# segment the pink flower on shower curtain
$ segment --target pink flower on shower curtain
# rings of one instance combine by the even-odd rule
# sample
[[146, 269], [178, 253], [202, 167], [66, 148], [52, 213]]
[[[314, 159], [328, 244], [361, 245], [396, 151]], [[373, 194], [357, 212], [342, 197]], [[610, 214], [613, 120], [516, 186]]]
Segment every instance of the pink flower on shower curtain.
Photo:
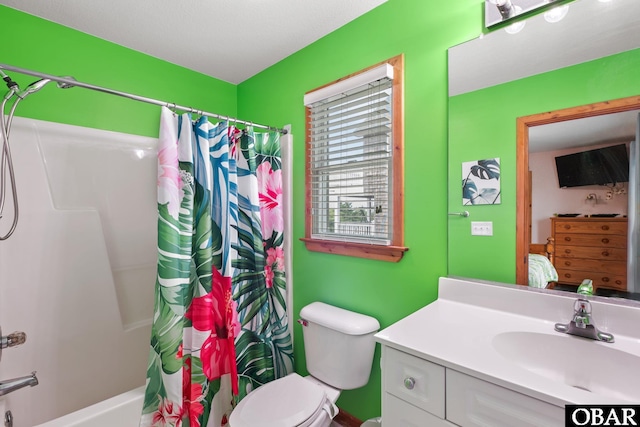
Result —
[[273, 280], [275, 276], [272, 270], [271, 266], [267, 265], [264, 268], [264, 272], [266, 284], [267, 289], [268, 288], [272, 288], [273, 284]]
[[267, 258], [266, 263], [274, 270], [284, 270], [284, 250], [280, 247], [275, 247], [267, 249]]
[[264, 268], [264, 272], [266, 281], [266, 288], [273, 288], [273, 283], [275, 276], [276, 271], [284, 272], [284, 250], [280, 247], [269, 247], [266, 251], [266, 264]]
[[236, 308], [237, 304], [231, 297], [231, 278], [222, 276], [214, 265], [213, 270], [212, 291], [201, 297], [194, 297], [185, 315], [192, 323], [192, 327], [199, 331], [209, 332], [209, 336], [202, 345], [200, 351], [203, 372], [209, 380], [214, 380], [225, 374], [231, 374], [232, 388], [237, 395], [237, 374], [236, 369], [234, 339], [240, 332], [240, 325], [238, 320]]
[[179, 173], [177, 147], [173, 144], [169, 144], [161, 147], [158, 153], [158, 176], [157, 180], [158, 192], [158, 204], [162, 205], [167, 204], [168, 211], [172, 218], [178, 221], [178, 216], [181, 200], [184, 196], [183, 189], [183, 183]]
[[283, 232], [284, 228], [282, 205], [282, 199], [283, 195], [282, 188], [282, 179], [281, 170], [272, 170], [270, 162], [266, 161], [259, 165], [256, 172], [258, 181], [259, 191], [259, 200], [261, 216], [263, 239], [270, 239], [274, 231], [279, 232]]
[[168, 426], [173, 426], [181, 420], [181, 407], [172, 401], [168, 399], [161, 399], [157, 411], [153, 414], [152, 423], [153, 426], [163, 427]]
[[199, 417], [204, 413], [204, 407], [201, 402], [204, 398], [203, 388], [201, 384], [192, 382], [191, 365], [191, 358], [187, 358], [183, 367], [183, 404], [180, 415], [180, 420], [176, 425], [176, 427], [181, 427], [185, 419], [189, 419], [189, 427], [200, 427]]

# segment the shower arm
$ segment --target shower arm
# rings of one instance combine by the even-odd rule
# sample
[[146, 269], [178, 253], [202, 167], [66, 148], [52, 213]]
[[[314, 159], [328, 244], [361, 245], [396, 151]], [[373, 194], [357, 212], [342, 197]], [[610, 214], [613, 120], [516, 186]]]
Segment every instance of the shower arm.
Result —
[[217, 114], [195, 109], [187, 106], [182, 106], [177, 104], [137, 95], [119, 91], [78, 81], [71, 77], [62, 77], [51, 75], [0, 63], [0, 73], [3, 70], [12, 71], [57, 82], [59, 87], [63, 88], [72, 87], [79, 87], [104, 93], [118, 96], [138, 101], [183, 111], [197, 114], [201, 116], [206, 116], [222, 120], [230, 121], [244, 125], [267, 130], [276, 131], [282, 134], [287, 134], [288, 130], [255, 123]]

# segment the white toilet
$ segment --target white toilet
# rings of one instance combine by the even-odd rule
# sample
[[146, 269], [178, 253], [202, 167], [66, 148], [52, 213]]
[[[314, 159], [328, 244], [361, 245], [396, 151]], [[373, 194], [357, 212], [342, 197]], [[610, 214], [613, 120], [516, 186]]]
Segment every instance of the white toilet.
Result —
[[375, 318], [315, 301], [301, 309], [299, 322], [303, 327], [305, 358], [310, 376], [302, 377], [295, 373], [266, 384], [253, 391], [241, 401], [231, 414], [229, 421], [230, 427], [328, 427], [338, 411], [335, 403], [341, 390], [363, 387], [369, 381], [375, 347], [374, 334], [379, 330], [380, 324]]

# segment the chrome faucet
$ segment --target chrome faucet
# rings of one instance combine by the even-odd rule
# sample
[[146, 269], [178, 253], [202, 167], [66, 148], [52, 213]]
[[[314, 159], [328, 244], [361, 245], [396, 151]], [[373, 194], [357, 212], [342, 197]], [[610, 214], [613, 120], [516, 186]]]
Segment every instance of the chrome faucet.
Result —
[[0, 396], [3, 396], [20, 389], [29, 386], [33, 387], [39, 384], [38, 380], [36, 376], [36, 372], [34, 371], [30, 375], [7, 380], [0, 381]]
[[609, 343], [613, 343], [614, 339], [613, 335], [608, 333], [602, 332], [597, 329], [593, 323], [591, 312], [592, 311], [590, 302], [586, 299], [582, 298], [578, 298], [574, 303], [574, 311], [572, 320], [568, 324], [556, 323], [554, 328], [556, 331], [569, 334]]

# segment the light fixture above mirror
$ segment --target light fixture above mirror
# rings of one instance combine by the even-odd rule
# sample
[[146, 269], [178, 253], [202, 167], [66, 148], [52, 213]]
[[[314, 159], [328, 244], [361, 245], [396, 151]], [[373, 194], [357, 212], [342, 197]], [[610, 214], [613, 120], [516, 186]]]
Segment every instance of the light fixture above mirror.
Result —
[[[487, 28], [508, 21], [521, 15], [549, 5], [555, 3], [567, 3], [560, 0], [485, 0], [485, 25]], [[563, 11], [569, 8], [565, 5]], [[559, 13], [554, 13], [554, 18]]]

